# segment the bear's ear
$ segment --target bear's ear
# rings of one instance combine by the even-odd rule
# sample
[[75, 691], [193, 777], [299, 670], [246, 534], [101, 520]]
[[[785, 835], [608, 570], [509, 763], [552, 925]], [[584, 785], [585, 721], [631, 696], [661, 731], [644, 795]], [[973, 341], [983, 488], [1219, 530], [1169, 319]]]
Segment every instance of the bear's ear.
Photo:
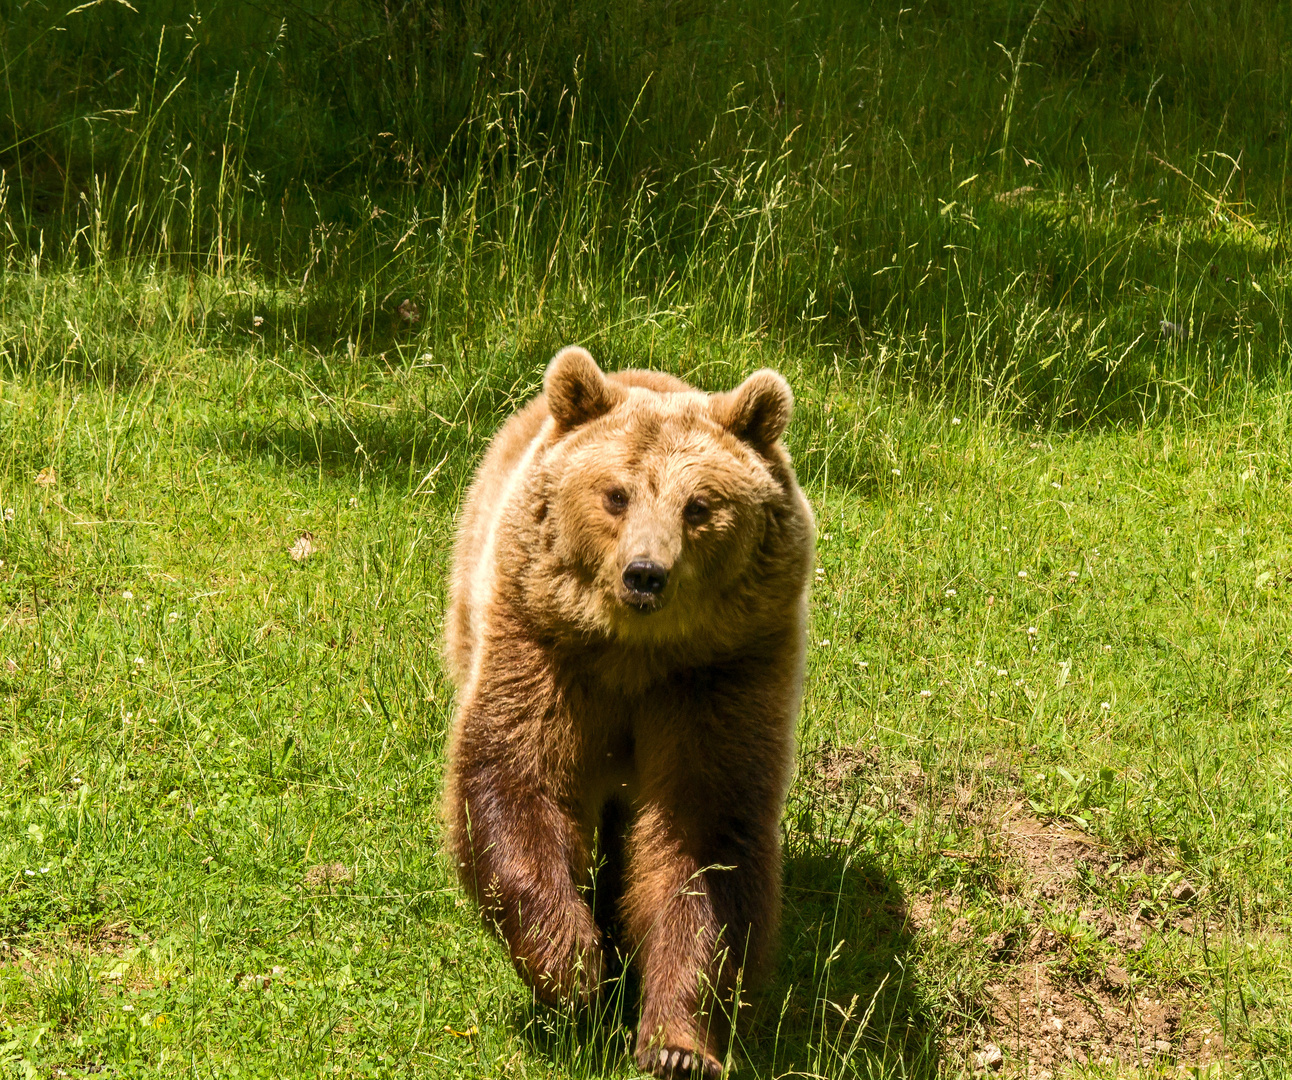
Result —
[[609, 411], [623, 396], [622, 389], [610, 383], [587, 351], [579, 346], [567, 346], [556, 354], [549, 364], [544, 379], [544, 391], [550, 413], [562, 429], [568, 430], [593, 420]]
[[735, 435], [761, 451], [769, 449], [780, 439], [788, 425], [793, 407], [793, 394], [787, 381], [778, 373], [770, 369], [759, 369], [733, 390], [713, 396], [711, 408], [715, 419]]

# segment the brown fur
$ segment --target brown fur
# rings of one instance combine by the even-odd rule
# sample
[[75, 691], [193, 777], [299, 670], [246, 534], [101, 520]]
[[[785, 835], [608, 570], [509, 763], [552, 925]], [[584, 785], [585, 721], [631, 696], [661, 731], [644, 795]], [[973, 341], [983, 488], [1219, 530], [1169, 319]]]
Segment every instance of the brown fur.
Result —
[[[586, 897], [604, 805], [613, 797], [626, 806], [624, 889], [616, 904], [622, 939], [643, 982], [637, 1062], [661, 1076], [721, 1072], [729, 1001], [737, 979], [754, 977], [770, 957], [779, 914], [779, 820], [790, 773], [804, 658], [806, 603], [813, 549], [813, 521], [781, 441], [793, 400], [784, 378], [764, 369], [726, 394], [707, 395], [668, 375], [632, 370], [605, 377], [585, 351], [571, 346], [556, 355], [546, 372], [545, 393], [508, 421], [490, 446], [465, 503], [455, 558], [446, 652], [459, 692], [445, 799], [451, 849], [462, 881], [506, 942], [518, 971], [546, 1002], [595, 999], [606, 973], [605, 941]], [[668, 574], [658, 596], [634, 589], [624, 571], [636, 560]]]

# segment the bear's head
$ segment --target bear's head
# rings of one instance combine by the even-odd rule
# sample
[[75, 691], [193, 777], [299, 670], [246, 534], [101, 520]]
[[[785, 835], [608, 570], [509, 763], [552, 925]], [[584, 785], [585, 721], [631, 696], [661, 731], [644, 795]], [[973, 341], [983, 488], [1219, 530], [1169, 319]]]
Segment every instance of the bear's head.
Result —
[[728, 636], [737, 627], [757, 626], [764, 608], [797, 604], [810, 570], [813, 523], [780, 440], [792, 415], [793, 397], [787, 381], [773, 370], [759, 370], [730, 392], [709, 395], [661, 373], [630, 371], [606, 376], [585, 350], [573, 346], [559, 352], [548, 367], [543, 388], [554, 431], [541, 463], [535, 513], [543, 554], [538, 566], [549, 612], [578, 633], [646, 643], [685, 643]]

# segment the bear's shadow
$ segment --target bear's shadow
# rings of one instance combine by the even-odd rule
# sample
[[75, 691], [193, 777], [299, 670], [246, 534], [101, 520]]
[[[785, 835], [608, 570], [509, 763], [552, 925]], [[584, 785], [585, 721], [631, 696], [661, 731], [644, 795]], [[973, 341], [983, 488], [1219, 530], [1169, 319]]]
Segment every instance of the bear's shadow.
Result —
[[[914, 968], [916, 955], [901, 888], [882, 866], [859, 853], [818, 848], [798, 850], [791, 843], [785, 860], [780, 954], [775, 975], [743, 1004], [733, 1044], [740, 1075], [762, 1077], [793, 1075], [899, 1075], [916, 1078], [936, 1076], [939, 1067], [936, 1028], [921, 1002]], [[571, 1014], [537, 1005], [524, 1007], [514, 1020], [530, 1051], [555, 1066], [586, 1076], [633, 1070], [631, 1055], [640, 985], [631, 970], [615, 984], [609, 1002], [596, 1011]]]

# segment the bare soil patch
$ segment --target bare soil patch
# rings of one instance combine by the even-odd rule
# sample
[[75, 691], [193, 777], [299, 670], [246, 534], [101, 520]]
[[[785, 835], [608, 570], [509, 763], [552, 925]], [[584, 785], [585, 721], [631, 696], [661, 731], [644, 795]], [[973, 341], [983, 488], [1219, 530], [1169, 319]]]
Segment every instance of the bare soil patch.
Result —
[[994, 1043], [1003, 1051], [1004, 1063], [1039, 1080], [1049, 1077], [1056, 1066], [1071, 1062], [1146, 1066], [1153, 1062], [1204, 1065], [1224, 1057], [1222, 1041], [1205, 1002], [1199, 994], [1180, 991], [1129, 992], [1125, 970], [1110, 966], [1101, 977], [1083, 982], [1053, 977], [1052, 950], [1040, 940], [1007, 977], [988, 984], [983, 1044]]
[[[995, 904], [937, 891], [907, 898], [907, 924], [926, 941], [934, 969], [941, 962], [970, 969], [969, 987], [961, 979], [950, 993], [970, 992], [954, 1002], [962, 1027], [947, 1040], [949, 1055], [983, 1071], [1040, 1080], [1073, 1066], [1204, 1066], [1226, 1058], [1226, 1047], [1204, 990], [1189, 979], [1160, 978], [1157, 965], [1141, 961], [1169, 948], [1177, 952], [1201, 949], [1201, 935], [1222, 932], [1194, 911], [1195, 890], [1187, 881], [1175, 880], [1162, 895], [1169, 868], [1152, 852], [1116, 852], [1074, 824], [1041, 819], [1021, 800], [976, 783], [931, 793], [928, 778], [913, 764], [890, 771], [872, 748], [824, 744], [806, 761], [807, 783], [825, 800], [847, 801], [860, 783], [908, 823], [931, 809], [935, 817], [956, 818], [982, 837], [966, 850], [940, 853], [971, 865], [976, 882], [998, 895]], [[1107, 898], [1113, 882], [1128, 882], [1115, 902]], [[1152, 898], [1143, 892], [1149, 881], [1159, 883]]]
[[[1081, 878], [1108, 872], [1114, 856], [1095, 838], [1072, 826], [1040, 820], [1018, 802], [993, 810], [987, 836], [1012, 873], [1006, 879], [1020, 910], [1019, 928], [1009, 934], [996, 933], [981, 942], [993, 967], [979, 1002], [980, 1030], [961, 1044], [976, 1066], [1045, 1080], [1063, 1065], [1112, 1064], [1145, 1067], [1155, 1063], [1203, 1066], [1226, 1057], [1223, 1040], [1204, 993], [1189, 984], [1159, 985], [1132, 973], [1134, 955], [1159, 943], [1152, 938], [1171, 934], [1187, 940], [1200, 931], [1186, 902], [1148, 919], [1141, 910], [1117, 910], [1097, 902], [1080, 888]], [[1129, 859], [1119, 855], [1116, 862], [1143, 874], [1163, 871], [1149, 855]], [[963, 919], [950, 932], [968, 945], [970, 933]], [[1193, 889], [1185, 883], [1175, 891], [1191, 900]], [[918, 919], [921, 905], [912, 905]]]

